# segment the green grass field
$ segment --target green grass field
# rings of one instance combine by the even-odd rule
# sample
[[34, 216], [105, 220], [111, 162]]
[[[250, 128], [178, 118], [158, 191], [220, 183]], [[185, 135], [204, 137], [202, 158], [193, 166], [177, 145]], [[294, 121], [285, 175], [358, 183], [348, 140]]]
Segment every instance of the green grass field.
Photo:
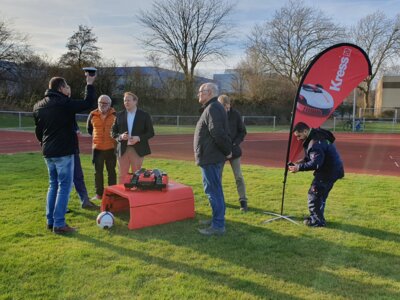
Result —
[[[227, 205], [227, 234], [221, 237], [204, 237], [197, 233], [198, 220], [210, 217], [211, 212], [202, 190], [200, 170], [193, 162], [146, 159], [144, 167], [151, 168], [158, 167], [168, 172], [171, 179], [193, 186], [197, 218], [184, 221], [131, 231], [127, 229], [128, 213], [116, 214], [116, 225], [109, 230], [100, 230], [95, 223], [97, 212], [80, 209], [76, 192], [72, 193], [69, 206], [74, 212], [67, 214], [67, 223], [79, 227], [79, 232], [66, 236], [54, 235], [45, 228], [45, 199], [47, 187], [47, 173], [43, 159], [39, 154], [0, 155], [2, 170], [0, 174], [1, 200], [0, 212], [0, 299], [258, 299], [400, 299], [400, 232], [398, 196], [400, 189], [400, 178], [349, 174], [335, 185], [326, 207], [327, 228], [309, 228], [282, 221], [263, 224], [268, 217], [262, 211], [280, 212], [283, 170], [247, 165], [243, 167], [248, 191], [250, 212], [240, 213], [231, 169], [227, 165], [224, 174], [224, 187]], [[289, 174], [286, 191], [285, 211], [299, 221], [307, 214], [306, 193], [313, 174], [309, 173]], [[93, 192], [93, 172], [89, 155], [81, 155], [88, 189]]]

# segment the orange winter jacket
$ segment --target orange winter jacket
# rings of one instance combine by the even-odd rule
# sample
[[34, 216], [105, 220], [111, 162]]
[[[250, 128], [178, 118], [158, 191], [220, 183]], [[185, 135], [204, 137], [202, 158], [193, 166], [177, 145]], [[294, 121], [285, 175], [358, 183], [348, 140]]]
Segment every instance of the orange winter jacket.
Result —
[[116, 113], [114, 108], [110, 108], [105, 118], [103, 120], [101, 117], [101, 112], [97, 109], [90, 112], [87, 122], [87, 131], [92, 137], [92, 148], [99, 150], [105, 150], [114, 149], [116, 145], [116, 141], [112, 138], [111, 133], [111, 128], [114, 122]]

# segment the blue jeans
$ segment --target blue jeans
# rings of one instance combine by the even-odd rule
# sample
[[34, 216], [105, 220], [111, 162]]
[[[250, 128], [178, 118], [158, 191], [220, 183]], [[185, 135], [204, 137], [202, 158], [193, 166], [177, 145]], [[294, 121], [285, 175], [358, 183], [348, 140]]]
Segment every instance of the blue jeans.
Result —
[[212, 227], [215, 228], [220, 229], [225, 227], [225, 204], [223, 191], [222, 186], [222, 176], [221, 176], [224, 164], [225, 163], [219, 163], [215, 164], [210, 164], [201, 166], [202, 174], [203, 181], [204, 191], [207, 196], [209, 201], [212, 208]]
[[67, 156], [50, 158], [44, 158], [47, 165], [49, 176], [49, 187], [47, 195], [47, 203], [46, 210], [47, 224], [56, 227], [62, 227], [66, 225], [65, 220], [65, 215], [73, 182], [74, 162], [74, 155]]
[[84, 180], [84, 176], [81, 164], [79, 153], [74, 154], [74, 168], [73, 183], [75, 187], [76, 192], [77, 192], [80, 199], [81, 204], [83, 205], [84, 203], [89, 201], [89, 197], [88, 194]]

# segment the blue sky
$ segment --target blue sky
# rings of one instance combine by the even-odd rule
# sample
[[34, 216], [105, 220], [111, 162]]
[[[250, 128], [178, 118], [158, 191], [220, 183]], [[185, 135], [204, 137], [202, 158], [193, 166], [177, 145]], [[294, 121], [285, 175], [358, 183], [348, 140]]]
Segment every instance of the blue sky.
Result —
[[[91, 27], [98, 38], [98, 46], [102, 48], [103, 57], [114, 59], [118, 64], [139, 65], [146, 65], [145, 52], [137, 38], [143, 34], [143, 29], [136, 21], [136, 17], [140, 10], [151, 8], [151, 0], [66, 0], [0, 0], [0, 16], [10, 22], [13, 28], [22, 33], [28, 34], [30, 43], [38, 53], [47, 54], [50, 59], [58, 59], [66, 50], [65, 45], [69, 37], [78, 29], [78, 25], [82, 24]], [[217, 61], [205, 63], [198, 65], [203, 76], [213, 72], [220, 72], [226, 68], [233, 68], [243, 55], [246, 36], [255, 24], [259, 24], [271, 18], [276, 10], [283, 6], [286, 1], [268, 0], [236, 0], [237, 5], [232, 17], [236, 25], [234, 37], [236, 41], [225, 61]], [[336, 22], [346, 26], [355, 25], [359, 19], [379, 9], [389, 17], [393, 17], [400, 12], [400, 0], [304, 0], [305, 4], [321, 10]]]

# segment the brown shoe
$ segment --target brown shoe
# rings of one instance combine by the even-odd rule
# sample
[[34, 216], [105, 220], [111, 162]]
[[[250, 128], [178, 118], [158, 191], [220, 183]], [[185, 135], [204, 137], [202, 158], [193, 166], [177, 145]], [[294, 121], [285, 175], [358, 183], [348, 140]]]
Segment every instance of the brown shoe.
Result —
[[61, 234], [72, 233], [77, 231], [77, 229], [73, 227], [71, 227], [66, 224], [64, 227], [53, 227], [53, 232], [56, 234]]

